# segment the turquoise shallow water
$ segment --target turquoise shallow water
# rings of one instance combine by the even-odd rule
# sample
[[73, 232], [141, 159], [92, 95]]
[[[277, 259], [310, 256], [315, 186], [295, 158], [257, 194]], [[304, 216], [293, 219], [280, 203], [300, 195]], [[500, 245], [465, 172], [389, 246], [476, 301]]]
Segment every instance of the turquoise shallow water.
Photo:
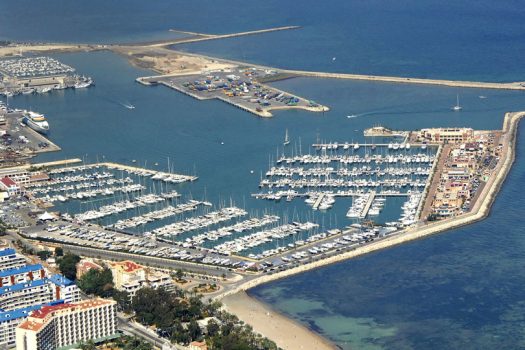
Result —
[[[302, 111], [281, 111], [271, 120], [261, 120], [216, 100], [201, 102], [162, 87], [147, 88], [133, 82], [136, 77], [150, 73], [130, 67], [121, 57], [105, 52], [57, 55], [58, 59], [95, 78], [97, 86], [83, 91], [62, 91], [43, 96], [18, 96], [11, 102], [18, 107], [31, 108], [46, 113], [52, 127], [50, 138], [65, 150], [41, 156], [40, 160], [80, 157], [92, 161], [103, 158], [130, 164], [132, 159], [149, 166], [156, 162], [165, 170], [168, 158], [177, 171], [196, 174], [201, 178], [194, 184], [176, 187], [185, 196], [206, 197], [215, 203], [234, 201], [255, 214], [267, 210], [291, 217], [314, 218], [326, 226], [348, 224], [344, 216], [349, 203], [339, 202], [330, 212], [313, 214], [300, 202], [273, 204], [252, 199], [248, 194], [257, 190], [260, 172], [267, 169], [268, 161], [282, 143], [285, 128], [289, 130], [293, 145], [302, 140], [304, 152], [317, 137], [337, 141], [363, 140], [362, 129], [377, 124], [403, 129], [448, 125], [469, 126], [476, 128], [500, 128], [504, 111], [525, 109], [524, 93], [515, 92], [389, 84], [322, 79], [295, 79], [278, 82], [274, 86], [311, 98], [332, 108], [327, 114], [315, 114]], [[213, 1], [198, 2], [162, 1], [147, 3], [137, 0], [126, 2], [96, 0], [85, 4], [52, 0], [39, 3], [26, 1], [0, 2], [0, 38], [34, 41], [114, 42], [166, 38], [166, 28], [223, 33], [292, 24], [303, 25], [301, 30], [187, 46], [182, 49], [290, 68], [367, 73], [503, 81], [524, 79], [524, 60], [518, 58], [525, 50], [522, 2], [465, 1], [449, 4], [431, 0], [386, 3], [382, 1], [314, 2], [270, 1], [254, 3]], [[324, 335], [345, 349], [524, 349], [524, 244], [522, 184], [525, 178], [524, 142], [519, 142], [517, 161], [495, 204], [491, 217], [481, 223], [314, 271], [251, 290], [251, 294]], [[464, 109], [460, 114], [449, 111], [459, 92]], [[136, 105], [133, 111], [123, 107], [124, 102]], [[346, 119], [348, 114], [357, 114], [358, 118]], [[523, 123], [519, 139], [523, 140]]]

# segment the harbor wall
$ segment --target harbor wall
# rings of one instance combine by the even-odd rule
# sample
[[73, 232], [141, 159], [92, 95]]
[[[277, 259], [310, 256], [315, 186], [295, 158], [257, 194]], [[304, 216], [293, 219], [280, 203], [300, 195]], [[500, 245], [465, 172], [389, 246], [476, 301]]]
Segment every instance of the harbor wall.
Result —
[[218, 299], [273, 281], [291, 276], [324, 266], [346, 260], [351, 258], [383, 249], [445, 231], [474, 223], [484, 219], [489, 215], [492, 204], [515, 160], [515, 148], [517, 129], [520, 120], [525, 116], [525, 112], [518, 112], [516, 113], [506, 113], [503, 127], [503, 132], [506, 138], [506, 151], [504, 161], [497, 166], [497, 170], [483, 189], [481, 196], [469, 213], [453, 218], [405, 230], [400, 233], [355, 249], [351, 251], [297, 267], [270, 275], [265, 275], [255, 279], [250, 280], [216, 297]]
[[473, 88], [488, 89], [519, 90], [525, 90], [525, 82], [499, 83], [485, 82], [463, 81], [459, 81], [435, 79], [384, 76], [366, 75], [342, 73], [319, 72], [295, 70], [287, 70], [285, 69], [278, 72], [291, 74], [306, 77], [326, 78], [339, 79], [359, 80], [383, 82], [396, 83], [421, 84], [426, 85], [437, 85], [451, 87]]

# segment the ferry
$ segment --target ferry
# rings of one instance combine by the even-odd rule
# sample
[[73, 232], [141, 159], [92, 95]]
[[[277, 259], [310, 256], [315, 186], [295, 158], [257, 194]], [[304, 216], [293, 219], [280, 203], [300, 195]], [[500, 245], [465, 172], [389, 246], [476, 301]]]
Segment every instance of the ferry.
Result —
[[40, 133], [45, 134], [49, 131], [49, 125], [44, 115], [30, 111], [26, 113], [25, 112], [22, 122], [28, 126], [32, 129]]

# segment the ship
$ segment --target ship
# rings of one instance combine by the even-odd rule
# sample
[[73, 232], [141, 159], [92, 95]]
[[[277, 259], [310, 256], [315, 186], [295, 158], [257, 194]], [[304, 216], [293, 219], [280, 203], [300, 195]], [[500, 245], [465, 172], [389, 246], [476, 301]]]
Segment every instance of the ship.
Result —
[[37, 113], [35, 112], [29, 111], [25, 113], [24, 112], [24, 116], [22, 120], [23, 123], [32, 129], [42, 134], [46, 134], [49, 130], [49, 125], [44, 115], [42, 114]]

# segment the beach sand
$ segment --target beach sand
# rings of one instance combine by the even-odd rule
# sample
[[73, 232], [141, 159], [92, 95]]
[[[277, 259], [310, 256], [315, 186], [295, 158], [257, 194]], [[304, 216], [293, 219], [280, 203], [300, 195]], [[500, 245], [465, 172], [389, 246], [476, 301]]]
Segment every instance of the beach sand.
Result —
[[302, 349], [313, 350], [332, 350], [337, 348], [327, 340], [303, 326], [272, 310], [271, 308], [257, 300], [249, 296], [242, 291], [235, 294], [227, 296], [221, 300], [228, 312], [236, 315], [240, 319], [253, 327], [254, 331], [276, 342], [279, 347], [285, 350], [298, 350]]

